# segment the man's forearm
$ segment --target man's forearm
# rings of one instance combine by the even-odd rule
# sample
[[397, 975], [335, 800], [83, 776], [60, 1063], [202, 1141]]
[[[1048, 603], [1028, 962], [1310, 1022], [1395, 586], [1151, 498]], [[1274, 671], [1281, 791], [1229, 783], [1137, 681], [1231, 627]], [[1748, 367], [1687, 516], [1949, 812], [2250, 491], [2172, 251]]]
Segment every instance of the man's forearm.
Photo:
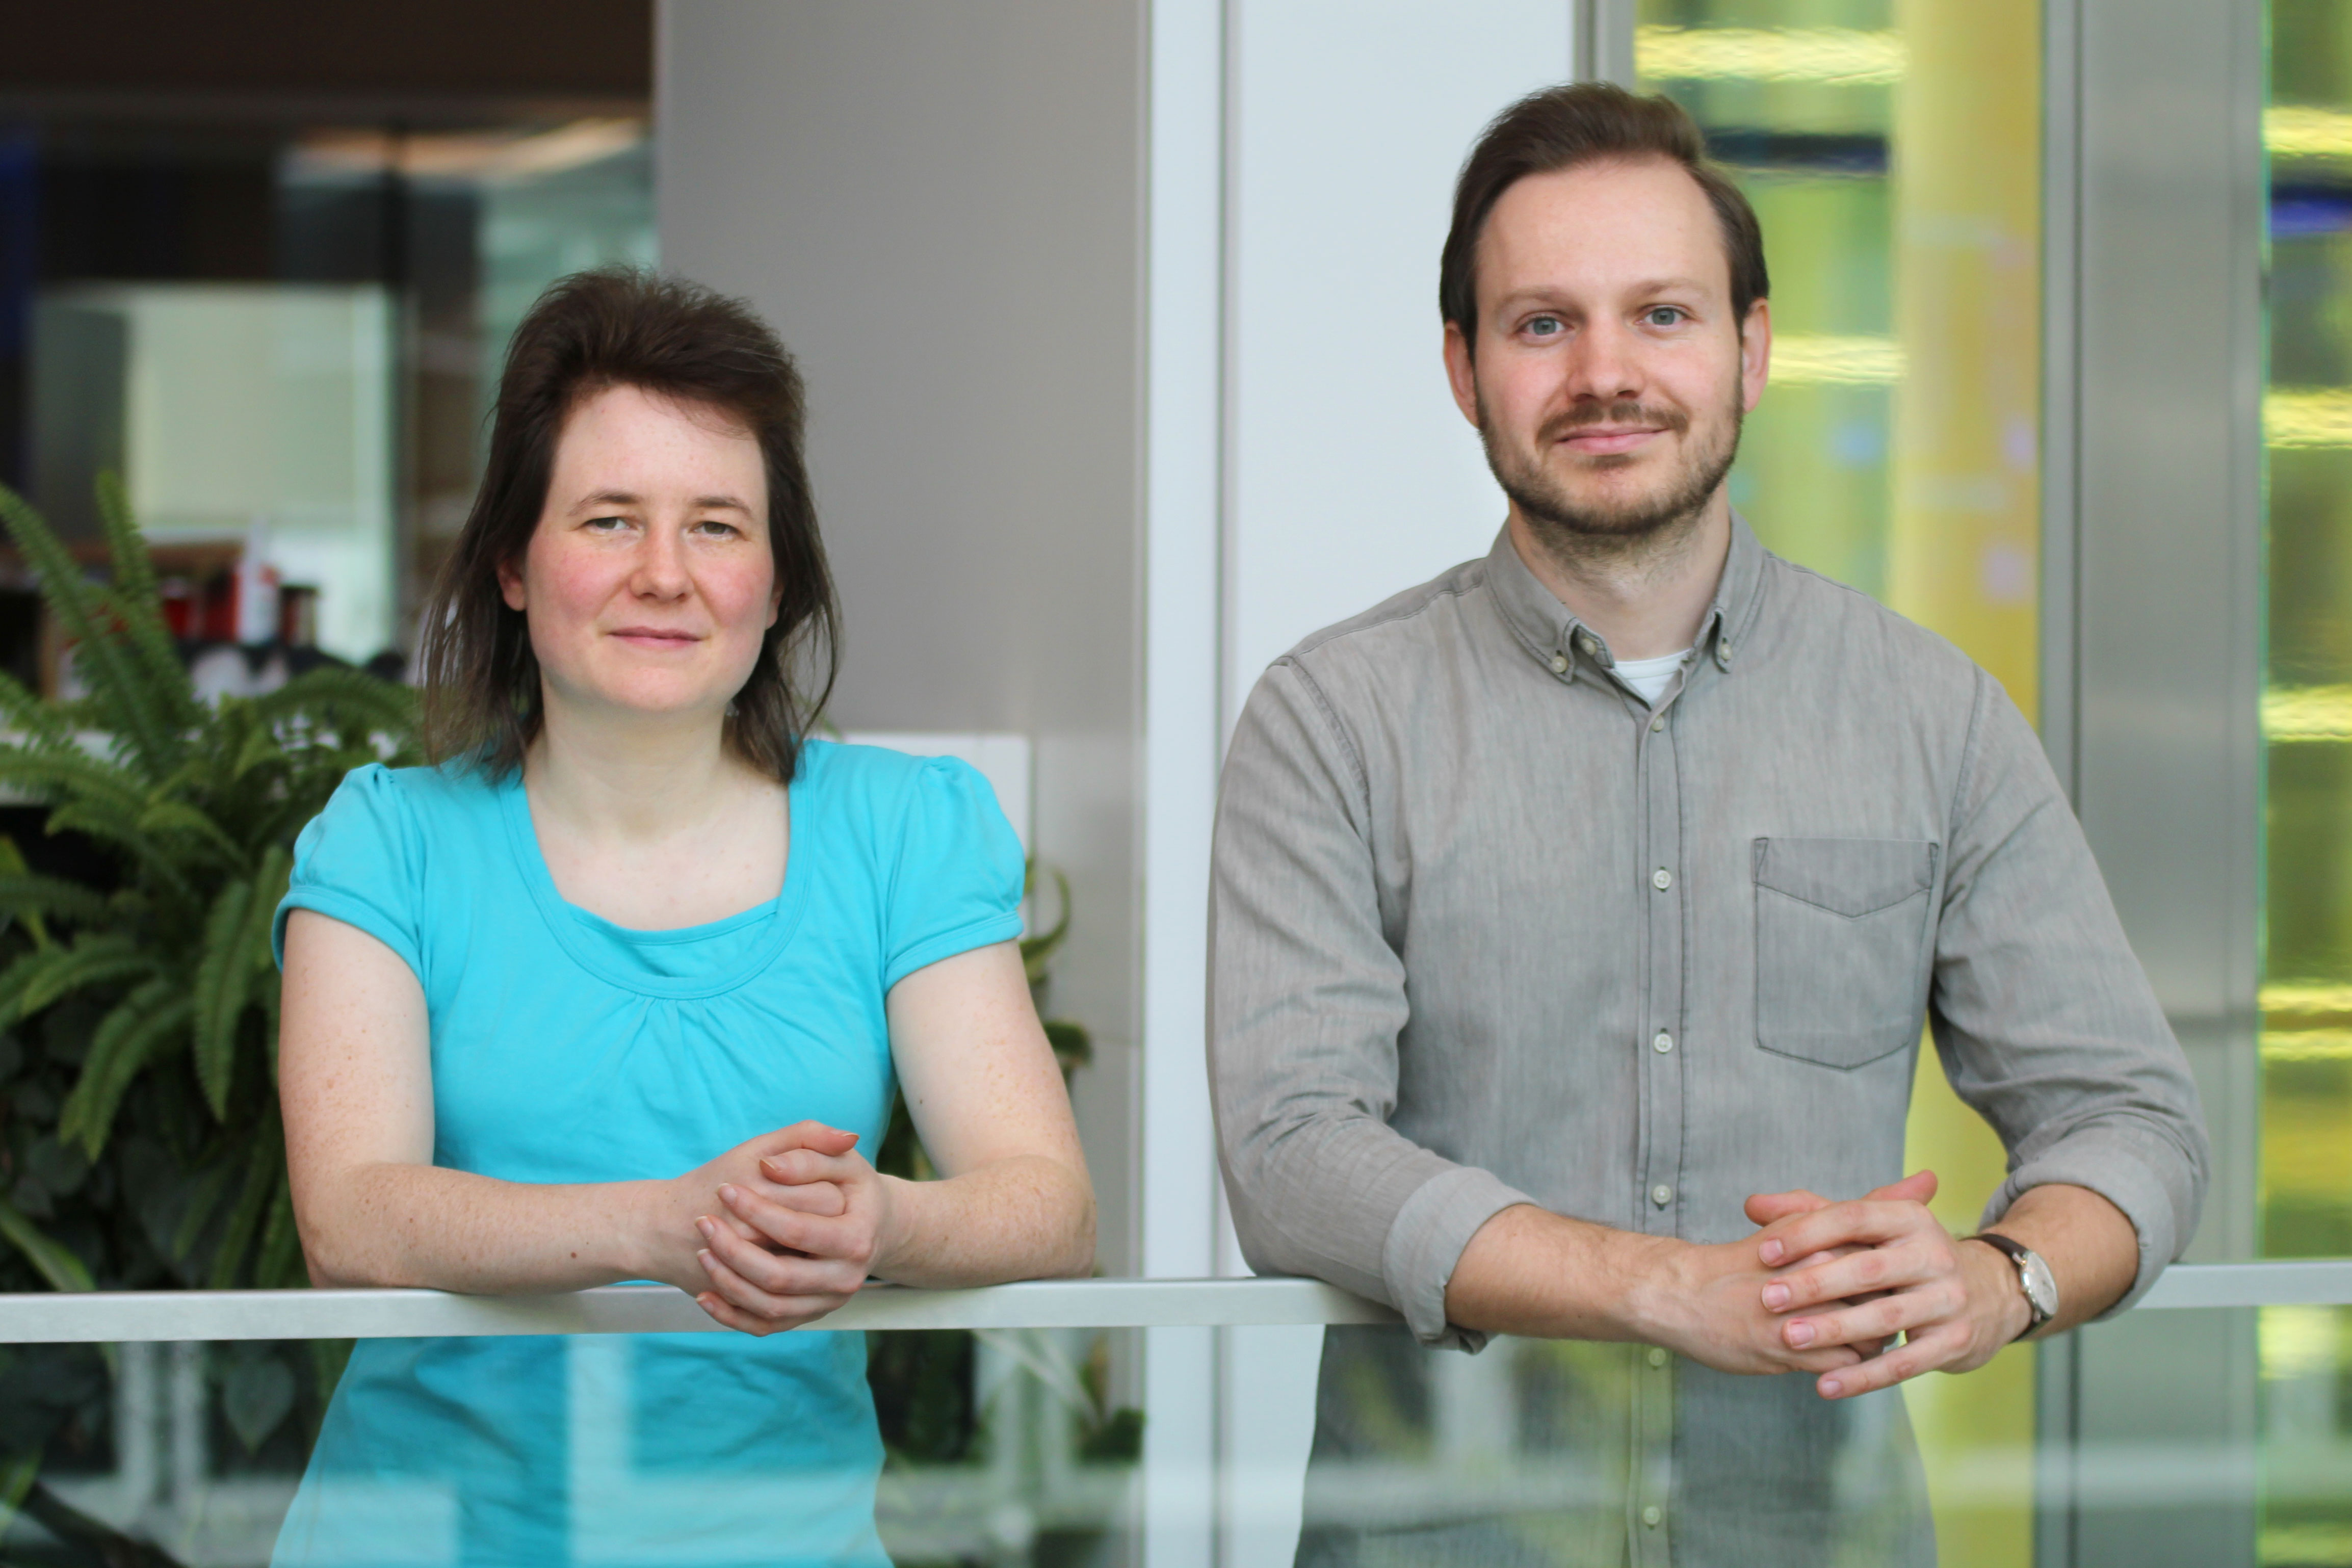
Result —
[[2020, 1195], [2000, 1220], [1986, 1227], [2032, 1248], [2049, 1266], [2059, 1288], [2060, 1312], [2040, 1334], [2062, 1333], [2109, 1309], [2129, 1290], [2138, 1272], [2137, 1234], [2128, 1218], [2108, 1200], [2084, 1187], [2054, 1184], [2033, 1187]]
[[1645, 1286], [1658, 1275], [1672, 1240], [1622, 1231], [1521, 1204], [1504, 1209], [1485, 1223], [1464, 1249], [1445, 1289], [1446, 1319], [1463, 1328], [1523, 1336], [1606, 1341], [1643, 1339], [1640, 1303]]

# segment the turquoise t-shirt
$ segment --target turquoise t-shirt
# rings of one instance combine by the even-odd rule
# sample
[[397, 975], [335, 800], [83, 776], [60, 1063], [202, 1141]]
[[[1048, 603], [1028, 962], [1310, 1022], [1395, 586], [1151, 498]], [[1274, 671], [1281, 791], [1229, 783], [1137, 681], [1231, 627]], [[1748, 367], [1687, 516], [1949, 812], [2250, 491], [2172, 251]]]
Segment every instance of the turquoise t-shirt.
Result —
[[[416, 973], [429, 1012], [436, 1164], [522, 1184], [673, 1178], [756, 1135], [809, 1118], [856, 1132], [869, 1159], [880, 1142], [896, 1089], [884, 1006], [889, 987], [927, 963], [1019, 934], [1023, 855], [985, 781], [963, 763], [812, 740], [789, 788], [791, 844], [778, 898], [714, 924], [651, 932], [621, 928], [562, 900], [541, 855], [519, 773], [496, 782], [467, 768], [356, 769], [299, 838], [277, 939], [291, 909], [310, 909], [375, 935]], [[599, 1568], [887, 1563], [872, 1519], [881, 1453], [860, 1333], [805, 1331], [758, 1339], [729, 1333], [361, 1341], [338, 1387], [273, 1558], [274, 1564], [599, 1564]]]

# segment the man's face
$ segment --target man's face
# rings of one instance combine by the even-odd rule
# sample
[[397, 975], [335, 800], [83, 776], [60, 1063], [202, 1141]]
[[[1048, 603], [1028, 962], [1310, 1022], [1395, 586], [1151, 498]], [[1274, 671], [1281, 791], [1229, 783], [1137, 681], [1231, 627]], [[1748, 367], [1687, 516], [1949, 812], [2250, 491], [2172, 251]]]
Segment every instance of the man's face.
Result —
[[1601, 162], [1517, 181], [1492, 208], [1477, 249], [1475, 357], [1456, 326], [1447, 326], [1445, 355], [1457, 405], [1479, 429], [1496, 480], [1529, 521], [1581, 535], [1636, 538], [1697, 512], [1717, 494], [1737, 450], [1740, 420], [1762, 393], [1769, 356], [1769, 307], [1757, 300], [1743, 326], [1731, 314], [1728, 260], [1720, 226], [1705, 194], [1681, 167], [1663, 158]]

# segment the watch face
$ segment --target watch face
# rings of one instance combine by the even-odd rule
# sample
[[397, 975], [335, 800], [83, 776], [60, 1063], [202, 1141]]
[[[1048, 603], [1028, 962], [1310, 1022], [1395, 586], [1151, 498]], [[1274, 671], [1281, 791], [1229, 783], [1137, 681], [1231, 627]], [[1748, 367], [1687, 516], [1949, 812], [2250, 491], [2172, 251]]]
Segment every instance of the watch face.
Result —
[[2044, 1260], [2037, 1254], [2029, 1252], [2020, 1262], [2021, 1280], [2026, 1293], [2040, 1318], [2045, 1321], [2055, 1316], [2058, 1309], [2058, 1293], [2054, 1279]]

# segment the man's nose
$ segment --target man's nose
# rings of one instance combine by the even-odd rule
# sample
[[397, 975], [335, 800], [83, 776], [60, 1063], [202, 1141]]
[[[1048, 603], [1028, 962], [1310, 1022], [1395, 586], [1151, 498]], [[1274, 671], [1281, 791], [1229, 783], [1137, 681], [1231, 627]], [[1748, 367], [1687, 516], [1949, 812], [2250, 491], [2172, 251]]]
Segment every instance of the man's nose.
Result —
[[1643, 387], [1636, 345], [1629, 330], [1621, 322], [1604, 319], [1589, 324], [1579, 335], [1568, 362], [1569, 391], [1574, 397], [1591, 397], [1604, 403], [1639, 399]]

